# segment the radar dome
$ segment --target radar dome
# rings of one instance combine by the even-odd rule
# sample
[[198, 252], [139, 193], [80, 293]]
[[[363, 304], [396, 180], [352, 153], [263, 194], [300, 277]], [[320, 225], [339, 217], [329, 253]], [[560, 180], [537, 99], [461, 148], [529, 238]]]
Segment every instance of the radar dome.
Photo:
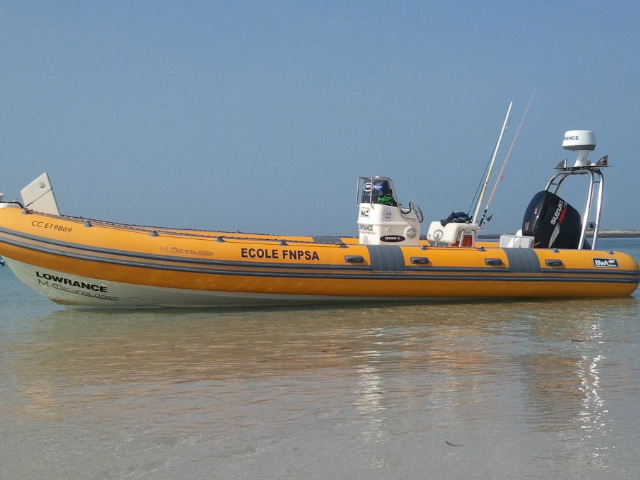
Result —
[[581, 130], [573, 130], [565, 132], [562, 145], [564, 149], [574, 151], [586, 150], [591, 151], [595, 150], [596, 144], [595, 134], [593, 131]]
[[587, 160], [589, 152], [595, 150], [596, 144], [595, 134], [593, 131], [581, 130], [573, 130], [565, 132], [562, 145], [564, 149], [578, 152], [578, 157], [574, 165], [576, 167], [583, 167], [589, 165]]

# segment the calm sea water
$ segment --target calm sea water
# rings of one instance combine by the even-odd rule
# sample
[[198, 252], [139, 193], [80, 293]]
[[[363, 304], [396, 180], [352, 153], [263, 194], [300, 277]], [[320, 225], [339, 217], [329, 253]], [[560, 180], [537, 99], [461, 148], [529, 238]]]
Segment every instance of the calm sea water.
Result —
[[[61, 309], [24, 287], [7, 268], [0, 268], [0, 479], [284, 479], [288, 478], [347, 479], [636, 479], [640, 478], [640, 294], [620, 299], [553, 301], [523, 301], [339, 308], [276, 309], [243, 311], [149, 311], [103, 312]], [[640, 259], [640, 239], [602, 240], [601, 246], [626, 251]]]

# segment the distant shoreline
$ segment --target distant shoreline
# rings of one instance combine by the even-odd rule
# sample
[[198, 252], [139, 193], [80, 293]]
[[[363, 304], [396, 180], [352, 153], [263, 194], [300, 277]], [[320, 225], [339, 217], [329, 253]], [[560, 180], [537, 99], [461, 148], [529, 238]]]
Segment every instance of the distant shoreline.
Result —
[[[599, 232], [598, 238], [640, 238], [640, 230], [604, 230]], [[498, 239], [500, 236], [500, 234], [480, 234], [478, 238], [487, 239]], [[588, 231], [586, 235], [591, 236], [593, 232]]]
[[[640, 237], [640, 231], [634, 230], [604, 230], [599, 233], [599, 238], [621, 238], [636, 237]], [[593, 232], [587, 232], [590, 234]]]

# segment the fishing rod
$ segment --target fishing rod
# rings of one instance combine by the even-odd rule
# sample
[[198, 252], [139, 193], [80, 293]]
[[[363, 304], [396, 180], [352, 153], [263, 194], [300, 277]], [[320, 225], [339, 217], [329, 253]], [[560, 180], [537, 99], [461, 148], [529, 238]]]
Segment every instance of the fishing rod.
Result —
[[487, 189], [489, 181], [493, 167], [504, 133], [505, 132], [512, 108], [513, 102], [510, 102], [501, 131], [490, 162], [489, 168], [485, 177], [483, 186], [481, 191], [473, 218], [471, 223], [477, 224], [477, 220], [481, 204]]
[[487, 217], [488, 209], [495, 193], [497, 189], [498, 184], [503, 178], [503, 173], [511, 154], [513, 148], [518, 137], [529, 110], [534, 98], [535, 94], [537, 90], [537, 86], [536, 86], [529, 101], [517, 130], [515, 134], [500, 171], [498, 175], [492, 191], [488, 201], [478, 225], [481, 226], [484, 220], [490, 221], [491, 216]]

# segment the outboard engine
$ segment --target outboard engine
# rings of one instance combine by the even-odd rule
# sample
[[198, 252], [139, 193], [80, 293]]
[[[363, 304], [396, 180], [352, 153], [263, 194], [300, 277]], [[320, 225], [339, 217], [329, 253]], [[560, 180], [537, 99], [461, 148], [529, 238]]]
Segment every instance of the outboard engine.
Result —
[[[571, 166], [566, 158], [555, 167], [558, 172], [553, 175], [544, 190], [536, 194], [530, 202], [525, 212], [521, 230], [515, 235], [503, 235], [500, 240], [500, 245], [504, 248], [522, 247], [524, 245], [542, 248], [585, 249], [595, 250], [599, 232], [604, 178], [602, 169], [608, 167], [608, 155], [603, 156], [596, 162], [589, 161], [588, 154], [596, 148], [595, 132], [587, 130], [571, 130], [565, 132], [562, 147], [567, 150], [579, 153], [575, 163]], [[559, 188], [568, 177], [586, 176], [589, 180], [589, 193], [586, 202], [583, 219], [578, 211], [557, 195]], [[591, 241], [587, 240], [587, 227], [592, 228]], [[595, 199], [595, 211], [592, 207]]]
[[524, 214], [522, 229], [522, 236], [534, 236], [534, 247], [541, 248], [554, 248], [573, 249], [580, 248], [579, 244], [582, 227], [582, 222], [580, 213], [563, 199], [551, 192], [545, 190], [537, 193], [530, 202]]

